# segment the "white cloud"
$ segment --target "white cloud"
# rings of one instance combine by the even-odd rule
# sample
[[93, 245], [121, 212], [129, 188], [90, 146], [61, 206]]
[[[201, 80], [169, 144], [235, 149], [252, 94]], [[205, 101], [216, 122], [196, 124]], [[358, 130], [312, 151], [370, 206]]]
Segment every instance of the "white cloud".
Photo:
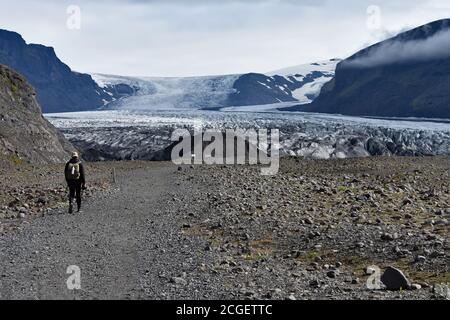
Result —
[[[178, 76], [251, 72], [263, 72], [303, 63], [335, 57], [347, 57], [368, 43], [372, 43], [382, 37], [366, 28], [366, 8], [374, 1], [358, 0], [341, 1], [323, 0], [223, 0], [219, 1], [203, 0], [169, 0], [89, 1], [85, 0], [71, 1], [50, 0], [44, 1], [23, 0], [14, 2], [0, 0], [0, 27], [21, 33], [27, 41], [53, 46], [60, 58], [77, 71], [133, 75]], [[450, 16], [450, 8], [447, 0], [417, 1], [379, 0], [378, 4], [382, 10], [384, 30], [396, 31], [407, 26], [411, 27], [434, 20]], [[78, 4], [83, 12], [81, 30], [67, 30], [66, 25], [66, 7], [73, 3]]]
[[421, 40], [413, 40], [409, 41], [395, 40], [388, 41], [367, 51], [365, 55], [352, 60], [346, 64], [347, 66], [360, 68], [375, 67], [389, 64], [398, 63], [416, 62], [442, 58], [450, 56], [450, 30], [448, 29], [437, 33], [431, 37]]

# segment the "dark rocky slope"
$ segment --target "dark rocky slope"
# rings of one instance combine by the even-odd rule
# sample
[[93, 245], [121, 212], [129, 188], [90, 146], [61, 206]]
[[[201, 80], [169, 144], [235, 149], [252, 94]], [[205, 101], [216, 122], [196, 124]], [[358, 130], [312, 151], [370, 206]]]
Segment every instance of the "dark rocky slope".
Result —
[[44, 113], [77, 111], [90, 110], [101, 107], [106, 103], [115, 99], [115, 91], [109, 92], [101, 88], [95, 83], [90, 75], [74, 72], [57, 57], [53, 48], [37, 44], [27, 44], [20, 34], [4, 30], [0, 30], [0, 63], [8, 66], [23, 75], [36, 90], [38, 100]]
[[335, 78], [324, 86], [319, 97], [310, 105], [292, 107], [290, 111], [299, 111], [331, 113], [360, 116], [407, 117], [450, 118], [450, 20], [440, 20], [400, 34], [392, 39], [387, 40], [365, 49], [338, 64]]
[[73, 150], [72, 146], [55, 127], [50, 124], [41, 114], [41, 110], [36, 100], [34, 89], [31, 87], [23, 77], [5, 66], [0, 65], [0, 160], [8, 159], [16, 161], [21, 161], [25, 160], [37, 164], [52, 162], [55, 163], [64, 161], [67, 157], [68, 152]]

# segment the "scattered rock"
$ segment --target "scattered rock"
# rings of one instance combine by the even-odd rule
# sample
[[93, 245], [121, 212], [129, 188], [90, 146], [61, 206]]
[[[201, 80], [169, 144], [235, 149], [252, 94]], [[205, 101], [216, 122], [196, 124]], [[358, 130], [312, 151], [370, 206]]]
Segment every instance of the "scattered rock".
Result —
[[422, 288], [423, 287], [419, 284], [411, 284], [410, 289], [413, 290], [421, 290]]
[[397, 239], [398, 238], [398, 234], [394, 234], [384, 233], [381, 235], [381, 239], [385, 241], [393, 241]]
[[387, 290], [394, 290], [392, 291], [404, 289], [405, 290], [410, 288], [411, 284], [410, 282], [401, 270], [398, 269], [390, 266], [385, 271], [381, 277], [381, 282], [385, 285]]
[[38, 204], [44, 205], [48, 203], [48, 199], [44, 197], [39, 197], [36, 201], [37, 205]]
[[246, 271], [241, 267], [236, 267], [232, 269], [232, 272], [235, 273], [243, 273]]
[[407, 198], [405, 199], [404, 200], [402, 204], [404, 205], [402, 206], [404, 206], [412, 204], [413, 202], [411, 199]]
[[170, 280], [171, 283], [178, 285], [187, 285], [187, 281], [181, 277], [172, 277]]
[[419, 263], [423, 263], [427, 261], [427, 258], [424, 256], [419, 255], [419, 256], [416, 257], [415, 262]]
[[327, 272], [327, 276], [330, 278], [334, 279], [335, 278], [339, 275], [339, 271], [335, 270], [331, 270]]
[[371, 266], [367, 266], [369, 267], [366, 267], [364, 271], [366, 275], [371, 275], [375, 273], [377, 271], [375, 267]]

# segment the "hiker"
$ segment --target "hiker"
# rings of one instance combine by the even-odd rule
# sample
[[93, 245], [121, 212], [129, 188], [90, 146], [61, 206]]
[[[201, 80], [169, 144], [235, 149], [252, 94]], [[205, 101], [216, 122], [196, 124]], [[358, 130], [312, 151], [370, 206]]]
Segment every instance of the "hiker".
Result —
[[73, 200], [76, 196], [77, 212], [80, 212], [82, 199], [81, 192], [86, 189], [85, 184], [85, 180], [84, 169], [82, 164], [79, 159], [79, 156], [77, 152], [73, 152], [71, 160], [66, 164], [65, 169], [65, 177], [67, 184], [69, 188], [69, 214], [73, 213]]

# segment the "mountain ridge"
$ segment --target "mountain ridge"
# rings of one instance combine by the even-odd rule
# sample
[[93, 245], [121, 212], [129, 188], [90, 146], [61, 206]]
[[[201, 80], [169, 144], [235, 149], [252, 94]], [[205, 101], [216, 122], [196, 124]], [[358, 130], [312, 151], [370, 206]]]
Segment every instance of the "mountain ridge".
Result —
[[23, 37], [19, 33], [11, 31], [0, 29], [0, 63], [9, 67], [24, 76], [27, 80], [35, 89], [37, 93], [37, 98], [45, 113], [77, 111], [91, 110], [100, 107], [116, 98], [114, 93], [103, 90], [99, 88], [90, 75], [78, 72], [72, 71], [71, 68], [59, 59], [53, 47], [49, 47], [41, 44], [27, 44]]
[[285, 110], [293, 111], [328, 113], [358, 116], [398, 117], [437, 118], [450, 118], [450, 51], [442, 49], [438, 44], [445, 40], [444, 46], [450, 48], [450, 19], [442, 19], [413, 29], [364, 49], [344, 60], [337, 65], [335, 76], [331, 81], [324, 85], [319, 96], [309, 105], [298, 105]]
[[210, 110], [218, 110], [229, 107], [239, 107], [288, 103], [293, 104], [297, 102], [301, 104], [308, 103], [315, 99], [324, 83], [332, 78], [338, 59], [292, 67], [301, 70], [289, 75], [284, 68], [278, 72], [265, 74], [257, 73], [178, 78], [148, 77], [131, 77], [81, 73], [74, 71], [57, 57], [54, 48], [39, 44], [27, 44], [25, 40], [19, 33], [0, 29], [0, 63], [5, 64], [25, 77], [36, 90], [38, 100], [44, 113], [53, 113], [121, 108], [153, 109], [158, 108], [186, 108]]
[[111, 91], [111, 87], [123, 85], [133, 89], [133, 93], [105, 105], [105, 109], [130, 108], [144, 109], [171, 108], [185, 108], [211, 110], [218, 110], [229, 107], [241, 107], [259, 105], [267, 105], [283, 103], [307, 103], [313, 100], [319, 92], [322, 85], [334, 76], [334, 69], [339, 59], [332, 59], [318, 63], [313, 63], [287, 68], [298, 70], [294, 74], [273, 72], [265, 74], [259, 73], [251, 73], [232, 75], [202, 76], [196, 77], [136, 77], [99, 74], [92, 74], [92, 77], [100, 87]]
[[61, 133], [42, 116], [40, 107], [37, 102], [36, 95], [34, 90], [25, 78], [6, 66], [0, 64], [0, 155], [9, 159], [15, 159], [15, 161], [28, 161], [34, 164], [55, 163], [60, 163], [65, 161], [69, 153], [75, 149], [64, 137]]

